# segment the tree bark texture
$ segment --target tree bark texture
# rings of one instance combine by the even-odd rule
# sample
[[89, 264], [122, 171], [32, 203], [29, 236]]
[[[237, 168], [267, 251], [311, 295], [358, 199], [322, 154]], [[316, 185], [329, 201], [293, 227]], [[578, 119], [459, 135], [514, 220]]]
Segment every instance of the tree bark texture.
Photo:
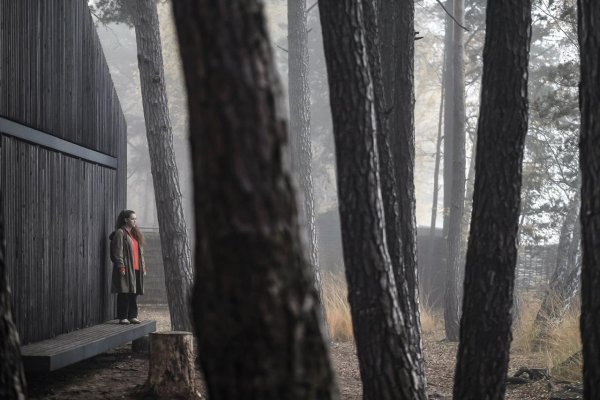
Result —
[[452, 0], [453, 17], [459, 22], [447, 21], [452, 31], [450, 47], [452, 67], [450, 67], [452, 84], [452, 101], [445, 110], [452, 115], [447, 118], [449, 125], [445, 131], [446, 147], [449, 157], [445, 158], [445, 195], [449, 195], [445, 210], [448, 214], [447, 223], [447, 246], [446, 269], [445, 306], [444, 312], [446, 336], [448, 340], [457, 341], [459, 334], [459, 320], [460, 284], [462, 228], [462, 222], [464, 209], [465, 165], [465, 113], [464, 62], [464, 39], [463, 30], [458, 24], [464, 25], [464, 0]]
[[5, 262], [6, 247], [4, 235], [4, 221], [2, 200], [3, 194], [0, 190], [0, 398], [10, 400], [17, 399], [21, 400], [26, 398], [26, 385], [25, 376], [21, 360], [19, 336], [12, 316], [11, 301], [11, 295], [7, 279], [7, 266]]
[[414, 25], [414, 2], [410, 0], [378, 0], [380, 5], [379, 20], [381, 28], [381, 53], [382, 77], [385, 99], [384, 103], [386, 112], [389, 116], [390, 144], [393, 165], [395, 170], [400, 223], [399, 239], [401, 243], [404, 262], [404, 271], [394, 269], [397, 279], [405, 279], [408, 285], [409, 297], [416, 318], [414, 322], [420, 343], [419, 300], [416, 249], [416, 208], [414, 177], [415, 152], [414, 115], [414, 40], [415, 36]]
[[[290, 116], [289, 127], [290, 145], [292, 157], [292, 169], [296, 174], [299, 182], [300, 202], [299, 212], [302, 227], [308, 228], [308, 247], [311, 264], [314, 270], [315, 284], [319, 294], [323, 317], [325, 313], [322, 301], [323, 297], [319, 263], [318, 258], [318, 245], [315, 218], [312, 173], [312, 155], [310, 121], [310, 93], [308, 79], [309, 60], [306, 4], [306, 0], [289, 0], [288, 5], [288, 82], [289, 110]], [[327, 330], [326, 320], [323, 318], [324, 329]]]
[[168, 109], [156, 0], [136, 0], [137, 4], [134, 19], [144, 114], [159, 226], [166, 286], [172, 327], [176, 330], [191, 331], [189, 304], [189, 296], [193, 279], [190, 249], [183, 210], [178, 173], [173, 146], [173, 138]]
[[[444, 138], [443, 179], [444, 183], [443, 196], [443, 238], [445, 258], [444, 262], [445, 278], [446, 283], [444, 294], [444, 319], [446, 338], [453, 341], [458, 339], [459, 327], [458, 280], [454, 269], [456, 266], [450, 257], [451, 247], [450, 229], [452, 225], [451, 217], [452, 201], [452, 187], [454, 167], [455, 117], [455, 108], [456, 86], [454, 69], [455, 67], [456, 49], [454, 45], [455, 23], [450, 17], [446, 15], [444, 49], [444, 74], [443, 78], [444, 84]], [[454, 10], [454, 0], [446, 0], [446, 10]]]
[[195, 384], [195, 365], [193, 353], [193, 337], [191, 332], [170, 331], [150, 333], [150, 352], [148, 378], [146, 388], [150, 394], [160, 399], [188, 399], [201, 398]]
[[580, 54], [580, 91], [579, 98], [581, 117], [579, 151], [580, 149], [580, 166], [582, 177], [581, 200], [582, 275], [581, 280], [581, 318], [580, 322], [583, 350], [583, 365], [584, 399], [600, 399], [600, 293], [598, 289], [600, 285], [600, 116], [597, 112], [600, 108], [600, 31], [598, 24], [600, 17], [600, 3], [592, 0], [578, 0], [578, 34]]
[[513, 291], [517, 254], [517, 238], [524, 140], [527, 130], [527, 89], [528, 59], [531, 30], [531, 2], [519, 0], [499, 0], [488, 3], [486, 13], [486, 36], [484, 45], [481, 101], [477, 140], [476, 169], [472, 219], [466, 261], [465, 285], [455, 380], [454, 399], [504, 399], [511, 335]]
[[196, 278], [193, 297], [194, 324], [198, 339], [199, 357], [211, 399], [336, 399], [338, 395], [319, 319], [319, 297], [315, 287], [309, 261], [301, 245], [297, 206], [291, 175], [284, 101], [274, 64], [261, 1], [219, 1], [177, 0], [173, 5], [188, 92], [197, 235], [196, 252]]
[[[412, 197], [400, 195], [396, 175], [398, 170], [396, 164], [409, 168], [404, 165], [413, 161], [402, 159], [407, 155], [402, 153], [392, 154], [392, 133], [390, 126], [385, 97], [385, 90], [402, 90], [406, 88], [400, 86], [396, 88], [384, 84], [381, 61], [383, 44], [393, 48], [397, 40], [396, 36], [381, 37], [379, 29], [379, 21], [382, 21], [382, 12], [391, 15], [398, 11], [397, 2], [384, 0], [362, 0], [369, 69], [373, 84], [376, 130], [377, 151], [379, 156], [380, 185], [382, 194], [386, 243], [390, 257], [398, 292], [400, 311], [403, 315], [407, 331], [410, 335], [410, 347], [419, 375], [424, 377], [418, 297], [418, 287], [416, 283], [416, 254], [414, 248], [409, 252], [409, 246], [403, 246], [408, 230], [403, 224], [410, 224], [410, 219], [402, 218], [401, 209], [406, 213], [414, 204], [406, 201]], [[414, 113], [412, 107], [398, 107], [398, 112]], [[383, 25], [389, 34], [393, 31], [392, 27]], [[411, 146], [410, 139], [402, 146]], [[409, 116], [402, 120], [412, 120]], [[395, 142], [403, 142], [398, 137]], [[404, 190], [410, 190], [409, 184]], [[426, 384], [424, 378], [420, 383]], [[415, 40], [411, 36], [411, 43]], [[396, 81], [397, 84], [405, 81]], [[415, 237], [414, 231], [411, 237]], [[384, 10], [379, 8], [385, 6]]]
[[362, 5], [350, 0], [320, 0], [319, 5], [329, 83], [336, 150], [338, 181], [338, 193], [344, 258], [354, 331], [365, 399], [426, 399], [424, 378], [419, 372], [410, 341], [414, 334], [408, 331], [405, 320], [408, 316], [401, 313], [396, 282], [387, 248], [384, 230], [384, 217], [380, 186], [378, 151], [373, 86], [368, 60]]

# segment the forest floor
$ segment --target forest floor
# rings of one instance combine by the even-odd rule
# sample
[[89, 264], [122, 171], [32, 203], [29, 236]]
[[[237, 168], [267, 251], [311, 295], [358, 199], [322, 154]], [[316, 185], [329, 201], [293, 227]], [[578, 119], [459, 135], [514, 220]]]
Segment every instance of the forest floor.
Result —
[[[143, 399], [139, 392], [146, 379], [148, 371], [148, 355], [133, 353], [130, 345], [124, 345], [111, 351], [54, 372], [27, 376], [29, 399], [75, 400], [118, 399]], [[456, 344], [441, 340], [444, 333], [438, 332], [424, 336], [424, 346], [428, 385], [428, 392], [430, 399], [451, 399]], [[355, 349], [352, 342], [334, 342], [331, 346], [331, 355], [342, 400], [361, 399], [361, 384]], [[557, 384], [546, 379], [528, 384], [509, 386], [506, 398], [517, 400], [550, 399], [551, 387]], [[166, 307], [143, 307], [140, 311], [140, 318], [144, 320], [152, 319], [157, 321], [157, 330], [169, 330], [168, 311]], [[542, 356], [511, 354], [510, 376], [521, 367], [534, 368], [542, 368], [544, 364]]]

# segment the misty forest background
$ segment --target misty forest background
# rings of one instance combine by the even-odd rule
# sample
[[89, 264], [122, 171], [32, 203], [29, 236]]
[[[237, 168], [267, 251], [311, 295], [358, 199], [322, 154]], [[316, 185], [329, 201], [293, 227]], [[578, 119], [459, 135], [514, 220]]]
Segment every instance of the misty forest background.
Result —
[[[531, 46], [529, 90], [530, 102], [530, 119], [523, 166], [523, 181], [519, 241], [523, 250], [536, 245], [539, 253], [552, 252], [544, 259], [553, 257], [567, 214], [575, 208], [578, 177], [577, 156], [577, 142], [579, 115], [577, 99], [578, 64], [575, 3], [571, 1], [559, 2], [535, 1], [533, 7], [533, 25]], [[415, 25], [419, 39], [415, 44], [415, 168], [416, 216], [420, 237], [427, 235], [432, 221], [440, 230], [444, 224], [444, 127], [440, 115], [446, 14], [436, 2], [423, 0], [415, 3]], [[320, 239], [319, 252], [321, 269], [343, 271], [341, 251], [335, 169], [335, 156], [325, 63], [318, 7], [313, 7], [308, 14], [309, 74], [311, 109], [310, 117], [315, 214]], [[97, 29], [128, 124], [128, 206], [138, 212], [141, 227], [158, 228], [156, 210], [141, 98], [134, 28], [124, 23], [103, 23], [97, 20]], [[158, 5], [168, 101], [187, 226], [191, 237], [194, 233], [190, 164], [187, 134], [188, 122], [184, 84], [170, 4], [165, 2]], [[481, 58], [485, 33], [485, 1], [465, 1], [465, 8], [465, 79], [465, 203], [463, 230], [466, 239], [474, 175], [474, 143], [479, 105], [480, 82], [482, 70]], [[287, 1], [271, 0], [266, 2], [266, 12], [279, 74], [287, 96], [288, 55], [287, 50]], [[542, 282], [521, 274], [517, 285], [538, 288]], [[439, 172], [435, 170], [440, 132], [441, 138]], [[553, 266], [546, 265], [540, 278], [544, 279]]]
[[[576, 389], [588, 399], [600, 397], [599, 326], [595, 319], [600, 308], [597, 233], [596, 131], [598, 35], [594, 30], [600, 7], [587, 0], [558, 0], [455, 0], [383, 1], [373, 0], [265, 1], [266, 31], [263, 26], [261, 1], [235, 2], [93, 0], [88, 2], [127, 124], [127, 208], [136, 211], [138, 224], [146, 231], [159, 230], [171, 329], [194, 332], [207, 393], [212, 398], [339, 398], [331, 361], [330, 345], [353, 341], [358, 362], [353, 367], [365, 399], [424, 399], [453, 388], [454, 398], [504, 399], [507, 384], [549, 381], [547, 391], [563, 380], [579, 382]], [[526, 364], [515, 376], [507, 377], [514, 356]], [[542, 398], [538, 387], [529, 385], [529, 398]], [[163, 57], [156, 48], [158, 21]], [[308, 83], [309, 110], [303, 107]]]
[[[524, 153], [518, 238], [519, 248], [515, 285], [513, 313], [517, 319], [515, 345], [528, 350], [548, 350], [548, 366], [562, 368], [568, 362], [565, 375], [577, 378], [581, 373], [581, 344], [576, 333], [581, 255], [578, 223], [580, 180], [577, 149], [579, 133], [577, 15], [574, 1], [534, 1], [532, 5], [532, 29], [529, 65], [529, 121]], [[419, 248], [418, 260], [420, 280], [421, 322], [426, 335], [437, 330], [450, 341], [458, 341], [461, 297], [475, 178], [475, 147], [483, 67], [482, 58], [485, 37], [486, 1], [465, 0], [464, 18], [452, 10], [458, 20], [453, 22], [435, 0], [415, 1], [414, 89], [415, 163], [414, 177]], [[317, 230], [318, 266], [324, 280], [323, 293], [329, 333], [335, 341], [350, 339], [353, 335], [346, 295], [336, 180], [336, 156], [323, 39], [318, 6], [307, 3], [308, 69], [314, 210]], [[141, 95], [135, 32], [131, 24], [110, 22], [96, 16], [97, 29], [128, 125], [128, 207], [137, 211], [139, 224], [146, 229], [158, 229], [158, 224]], [[194, 243], [193, 191], [188, 133], [187, 99], [170, 2], [158, 2], [158, 9], [168, 103], [189, 242]], [[288, 8], [285, 0], [266, 1], [265, 10], [277, 69], [287, 100], [289, 76]], [[413, 382], [416, 391], [424, 394], [420, 382]]]

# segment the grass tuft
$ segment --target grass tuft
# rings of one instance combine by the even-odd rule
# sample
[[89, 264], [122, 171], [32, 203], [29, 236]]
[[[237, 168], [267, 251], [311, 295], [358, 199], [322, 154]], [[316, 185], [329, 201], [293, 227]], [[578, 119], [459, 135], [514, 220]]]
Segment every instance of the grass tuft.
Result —
[[345, 342], [353, 340], [353, 334], [350, 307], [347, 298], [347, 286], [345, 277], [340, 273], [325, 273], [322, 280], [324, 302], [327, 318], [327, 322], [330, 338], [335, 341]]
[[[327, 322], [330, 336], [332, 340], [341, 342], [353, 340], [353, 335], [351, 313], [349, 304], [347, 298], [347, 286], [345, 276], [341, 273], [334, 273], [328, 272], [323, 274], [322, 280], [324, 301], [327, 317]], [[443, 329], [443, 320], [440, 313], [425, 302], [422, 301], [420, 305], [420, 317], [422, 332], [425, 334], [433, 334]]]

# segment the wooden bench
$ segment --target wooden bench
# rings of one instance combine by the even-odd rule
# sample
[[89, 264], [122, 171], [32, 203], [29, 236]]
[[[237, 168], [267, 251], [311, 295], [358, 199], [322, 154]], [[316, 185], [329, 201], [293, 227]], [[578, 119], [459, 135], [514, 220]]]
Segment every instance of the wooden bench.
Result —
[[101, 324], [57, 336], [53, 338], [20, 347], [24, 366], [27, 371], [52, 371], [94, 356], [116, 347], [144, 336], [156, 330], [156, 321], [143, 321], [139, 324], [122, 325], [118, 324], [118, 320], [113, 320]]

